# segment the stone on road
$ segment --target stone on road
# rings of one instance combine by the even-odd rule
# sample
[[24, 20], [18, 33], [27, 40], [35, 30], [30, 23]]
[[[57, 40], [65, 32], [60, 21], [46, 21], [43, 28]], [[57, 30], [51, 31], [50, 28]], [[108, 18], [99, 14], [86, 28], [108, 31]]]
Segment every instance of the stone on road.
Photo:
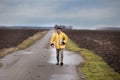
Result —
[[64, 53], [64, 65], [62, 66], [55, 65], [56, 63], [56, 53], [54, 48], [50, 48], [49, 44], [49, 40], [54, 31], [52, 30], [50, 30], [45, 36], [30, 47], [24, 50], [21, 50], [13, 53], [9, 55], [8, 55], [1, 60], [0, 63], [4, 64], [3, 65], [0, 69], [0, 80], [67, 80], [80, 80], [79, 76], [77, 72], [76, 66], [83, 62], [83, 58], [77, 54], [72, 53], [74, 52], [66, 51]]

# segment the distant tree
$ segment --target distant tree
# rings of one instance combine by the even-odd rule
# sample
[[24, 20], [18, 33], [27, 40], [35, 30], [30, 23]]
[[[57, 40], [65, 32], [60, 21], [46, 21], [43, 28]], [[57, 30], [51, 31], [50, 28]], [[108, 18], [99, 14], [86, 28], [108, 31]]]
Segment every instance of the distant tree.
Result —
[[61, 28], [64, 29], [67, 27], [64, 25], [60, 25]]
[[74, 26], [69, 26], [69, 29], [72, 29], [73, 27]]
[[60, 26], [56, 24], [54, 27], [56, 29]]
[[59, 25], [56, 24], [54, 27], [55, 29], [59, 27], [63, 29], [72, 29], [74, 27], [72, 26], [71, 26]]

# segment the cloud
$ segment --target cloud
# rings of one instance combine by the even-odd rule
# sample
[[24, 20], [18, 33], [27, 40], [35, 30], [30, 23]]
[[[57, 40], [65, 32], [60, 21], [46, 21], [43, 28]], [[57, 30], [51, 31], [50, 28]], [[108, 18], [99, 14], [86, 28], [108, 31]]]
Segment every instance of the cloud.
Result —
[[[86, 26], [93, 26], [101, 24], [106, 24], [110, 23], [111, 26], [113, 22], [114, 26], [115, 24], [119, 25], [120, 23], [120, 19], [119, 15], [120, 13], [119, 9], [120, 5], [120, 1], [118, 0], [113, 1], [111, 0], [102, 0], [98, 1], [92, 0], [58, 0], [21, 0], [1, 0], [0, 3], [0, 25], [3, 24], [24, 24], [32, 25], [32, 24], [36, 25], [41, 24], [60, 23], [73, 25], [77, 26], [81, 25]], [[112, 21], [113, 20], [115, 21]]]
[[98, 24], [100, 25], [95, 25], [94, 28], [105, 27], [120, 27], [119, 25], [112, 25], [102, 24]]
[[73, 8], [72, 11], [70, 13], [66, 13], [68, 12], [62, 14], [61, 17], [63, 16], [64, 17], [72, 19], [76, 18], [83, 19], [96, 20], [104, 19], [110, 17], [112, 17], [114, 14], [112, 10], [110, 9], [105, 9], [107, 8], [103, 9], [82, 9], [78, 8], [76, 9], [75, 7], [75, 11]]
[[18, 6], [14, 8], [7, 13], [3, 13], [5, 14], [1, 15], [1, 19], [3, 16], [3, 18], [7, 17], [3, 15], [8, 15], [8, 17], [15, 17], [13, 16], [20, 18], [18, 17], [22, 18], [20, 17], [29, 18], [43, 18], [47, 19], [52, 18], [56, 19], [54, 18], [58, 19], [62, 18], [67, 19], [81, 19], [79, 18], [86, 19], [96, 20], [99, 19], [103, 19], [114, 16], [114, 11], [111, 9], [86, 9], [76, 8], [76, 7], [71, 9], [70, 11], [66, 11], [66, 12], [59, 13], [55, 11], [56, 9], [53, 5], [52, 7], [46, 6], [39, 6], [41, 7], [37, 6], [33, 7], [34, 6], [27, 7], [29, 6], [23, 5], [25, 6], [21, 5], [23, 6]]

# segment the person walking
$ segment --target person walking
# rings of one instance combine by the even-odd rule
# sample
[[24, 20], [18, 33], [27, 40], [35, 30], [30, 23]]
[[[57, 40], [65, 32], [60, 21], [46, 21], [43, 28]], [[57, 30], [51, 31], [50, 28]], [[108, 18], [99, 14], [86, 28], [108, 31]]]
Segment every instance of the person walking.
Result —
[[68, 39], [67, 35], [63, 32], [62, 31], [62, 30], [59, 26], [56, 30], [56, 33], [53, 34], [50, 41], [51, 46], [54, 47], [55, 45], [56, 51], [56, 55], [57, 61], [56, 65], [59, 65], [59, 61], [61, 66], [63, 66], [63, 54], [66, 44], [68, 40]]

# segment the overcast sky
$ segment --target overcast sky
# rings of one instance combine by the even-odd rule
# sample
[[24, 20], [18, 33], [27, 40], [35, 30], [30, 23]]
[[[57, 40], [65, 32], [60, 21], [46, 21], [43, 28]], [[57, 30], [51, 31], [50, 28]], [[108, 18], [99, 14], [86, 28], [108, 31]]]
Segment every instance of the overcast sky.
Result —
[[0, 25], [35, 25], [40, 26], [38, 25], [45, 26], [49, 26], [57, 24], [70, 25], [75, 27], [84, 28], [102, 27], [107, 26], [111, 27], [113, 26], [120, 27], [120, 0], [0, 0]]

